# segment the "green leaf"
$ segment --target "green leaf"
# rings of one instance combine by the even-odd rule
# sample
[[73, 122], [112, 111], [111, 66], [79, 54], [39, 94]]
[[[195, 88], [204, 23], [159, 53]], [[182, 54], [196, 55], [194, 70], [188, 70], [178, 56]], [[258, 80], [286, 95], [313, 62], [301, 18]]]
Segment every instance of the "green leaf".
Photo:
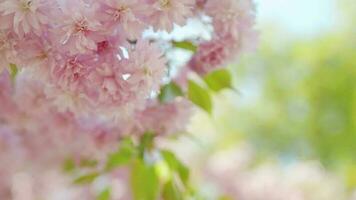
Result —
[[164, 103], [169, 102], [173, 100], [177, 97], [179, 96], [183, 96], [183, 93], [181, 89], [178, 85], [173, 82], [172, 82], [168, 84], [163, 86], [161, 89], [161, 91], [158, 97], [160, 101], [160, 102]]
[[179, 165], [178, 172], [181, 179], [183, 183], [187, 186], [188, 186], [189, 179], [190, 173], [188, 168], [184, 165]]
[[146, 132], [145, 134], [141, 136], [140, 141], [139, 148], [138, 146], [139, 154], [140, 158], [143, 158], [144, 156], [145, 151], [153, 148], [154, 136], [154, 134], [149, 132]]
[[118, 167], [126, 164], [129, 163], [135, 154], [135, 148], [133, 143], [131, 139], [124, 139], [120, 144], [119, 149], [118, 151], [109, 155], [108, 158], [106, 165], [106, 170], [111, 170]]
[[211, 89], [216, 92], [218, 92], [224, 89], [231, 89], [232, 87], [232, 78], [230, 72], [226, 69], [222, 69], [220, 70], [216, 70], [209, 74], [204, 77], [204, 80], [209, 87]]
[[156, 200], [158, 196], [159, 188], [159, 183], [157, 175], [156, 175], [154, 167], [152, 166], [145, 165], [145, 163], [139, 160], [137, 160], [134, 164], [131, 171], [131, 186], [134, 199], [135, 200]]
[[165, 183], [171, 180], [172, 178], [172, 171], [169, 166], [167, 162], [165, 160], [161, 160], [157, 162], [156, 162], [154, 166], [156, 171], [157, 176], [158, 176], [160, 181], [164, 183]]
[[163, 192], [163, 199], [172, 200], [183, 200], [182, 192], [180, 192], [175, 184], [171, 181], [164, 185]]
[[17, 65], [10, 63], [9, 68], [9, 72], [12, 80], [16, 80], [15, 79], [18, 73], [18, 70]]
[[66, 159], [64, 162], [63, 167], [63, 171], [67, 173], [70, 173], [74, 171], [76, 167], [75, 163], [73, 159]]
[[111, 192], [110, 188], [108, 188], [104, 190], [97, 196], [96, 200], [110, 200], [111, 196]]
[[211, 97], [208, 91], [196, 83], [190, 80], [189, 79], [188, 92], [188, 96], [191, 101], [195, 104], [209, 113], [213, 112], [212, 111], [212, 102]]
[[184, 41], [178, 42], [174, 41], [172, 44], [174, 45], [172, 46], [179, 48], [187, 50], [194, 52], [198, 51], [197, 50], [197, 46], [192, 43], [188, 41]]
[[98, 161], [91, 159], [84, 159], [80, 161], [79, 166], [79, 167], [88, 168], [92, 168], [97, 166], [98, 165]]
[[177, 173], [178, 173], [179, 176], [183, 184], [185, 184], [187, 187], [189, 180], [189, 170], [175, 155], [171, 152], [167, 150], [162, 150], [161, 153], [162, 156], [167, 163], [171, 170]]
[[115, 153], [111, 154], [110, 153], [106, 166], [106, 170], [111, 170], [118, 167], [126, 164], [129, 163], [133, 155], [133, 152], [128, 150], [122, 150]]
[[84, 184], [88, 184], [93, 182], [100, 174], [98, 172], [94, 172], [92, 173], [86, 174], [79, 177], [74, 180], [74, 184], [80, 184], [80, 185]]

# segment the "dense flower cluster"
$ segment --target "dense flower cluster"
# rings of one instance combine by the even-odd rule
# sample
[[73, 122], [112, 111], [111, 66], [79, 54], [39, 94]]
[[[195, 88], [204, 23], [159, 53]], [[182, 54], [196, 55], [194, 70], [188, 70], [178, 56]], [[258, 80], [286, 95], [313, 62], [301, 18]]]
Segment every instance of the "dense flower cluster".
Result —
[[166, 65], [167, 60], [157, 44], [151, 43], [142, 37], [143, 31], [151, 27], [156, 30], [172, 31], [174, 24], [184, 25], [189, 17], [198, 16], [203, 13], [213, 18], [213, 25], [215, 30], [212, 41], [206, 41], [199, 45], [197, 54], [191, 60], [190, 67], [201, 74], [222, 66], [240, 51], [254, 42], [250, 39], [255, 36], [252, 27], [254, 19], [254, 12], [252, 2], [243, 0], [236, 1], [230, 0], [218, 1], [214, 0], [198, 2], [191, 0], [167, 0], [163, 1], [145, 0], [124, 1], [124, 0], [81, 1], [58, 0], [0, 0], [0, 45], [1, 71], [10, 64], [14, 64], [23, 69], [28, 69], [28, 73], [36, 79], [45, 80], [46, 94], [62, 111], [71, 111], [85, 114], [102, 113], [107, 116], [126, 117], [145, 107], [145, 102], [153, 92], [157, 92], [162, 79], [167, 71]]
[[[184, 97], [177, 97], [169, 102], [161, 103], [157, 97], [162, 84], [176, 79], [168, 74], [171, 67], [161, 42], [143, 37], [146, 30], [171, 32], [177, 26], [184, 26], [189, 18], [211, 17], [213, 26], [215, 30], [210, 41], [189, 41], [197, 45], [198, 51], [186, 65], [182, 67], [184, 72], [192, 70], [201, 75], [222, 66], [254, 42], [255, 33], [252, 27], [254, 20], [254, 9], [251, 0], [208, 0], [204, 1], [186, 0], [24, 0], [0, 0], [0, 178], [0, 193], [4, 190], [11, 191], [12, 176], [20, 171], [32, 171], [59, 166], [68, 156], [78, 158], [89, 156], [96, 158], [111, 151], [121, 137], [128, 134], [141, 135], [146, 132], [152, 132], [158, 135], [172, 134], [183, 131], [189, 119], [191, 103]], [[188, 73], [184, 73], [181, 78], [185, 80]]]
[[207, 1], [200, 1], [200, 5], [202, 6], [204, 12], [213, 19], [214, 34], [212, 40], [204, 42], [199, 46], [198, 51], [193, 57], [189, 64], [193, 70], [200, 74], [205, 74], [217, 68], [225, 67], [230, 62], [243, 50], [250, 50], [254, 48], [257, 36], [256, 32], [252, 29], [254, 22], [255, 12], [253, 3], [250, 1], [238, 0], [234, 1], [230, 0], [211, 0]]

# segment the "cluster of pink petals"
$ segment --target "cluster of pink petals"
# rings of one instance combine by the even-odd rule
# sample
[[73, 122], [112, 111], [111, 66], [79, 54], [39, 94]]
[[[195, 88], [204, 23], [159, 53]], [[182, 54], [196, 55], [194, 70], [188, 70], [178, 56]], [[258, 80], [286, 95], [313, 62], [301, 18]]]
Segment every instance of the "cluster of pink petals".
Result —
[[51, 10], [51, 7], [56, 5], [54, 1], [40, 0], [2, 0], [0, 3], [0, 12], [3, 17], [1, 21], [4, 23], [5, 28], [11, 28], [17, 35], [22, 36], [29, 33], [33, 33], [37, 35], [41, 35], [43, 29], [46, 25], [50, 23], [48, 20], [49, 14], [48, 10]]
[[148, 131], [156, 131], [157, 134], [170, 134], [183, 130], [190, 113], [190, 104], [185, 100], [179, 99], [167, 104], [150, 103], [146, 109], [135, 114], [135, 117], [116, 123], [100, 120], [100, 117], [94, 116], [82, 118], [78, 118], [69, 112], [59, 112], [49, 102], [44, 90], [44, 85], [42, 81], [34, 80], [22, 73], [17, 76], [16, 82], [16, 86], [14, 86], [8, 73], [3, 73], [0, 78], [0, 173], [1, 177], [0, 182], [0, 190], [4, 190], [2, 194], [9, 192], [14, 176], [19, 173], [25, 173], [31, 176], [37, 177], [36, 173], [45, 170], [51, 170], [58, 171], [59, 167], [69, 158], [79, 160], [88, 158], [98, 160], [99, 162], [104, 161], [107, 154], [115, 150], [118, 142], [124, 135], [128, 133], [141, 135]]
[[143, 111], [137, 114], [136, 119], [137, 117], [136, 125], [133, 130], [133, 132], [141, 133], [145, 131], [152, 132], [161, 135], [170, 135], [183, 132], [185, 131], [186, 127], [185, 125], [188, 123], [191, 113], [191, 104], [186, 100], [178, 97], [175, 101], [165, 104], [160, 104], [156, 102], [149, 106]]
[[251, 39], [256, 35], [252, 27], [254, 22], [254, 7], [251, 0], [208, 0], [204, 1], [186, 0], [135, 0], [131, 1], [117, 0], [80, 0], [76, 1], [68, 0], [0, 0], [0, 57], [2, 61], [0, 65], [0, 71], [13, 63], [36, 79], [44, 80], [47, 98], [51, 100], [61, 111], [69, 111], [83, 115], [100, 114], [114, 118], [123, 118], [131, 115], [135, 112], [144, 109], [146, 102], [152, 94], [158, 92], [161, 82], [167, 70], [167, 60], [164, 56], [164, 52], [155, 44], [142, 37], [144, 31], [151, 27], [156, 30], [172, 31], [174, 24], [184, 25], [189, 17], [201, 14], [196, 10], [201, 10], [207, 15], [211, 17], [215, 31], [212, 40], [204, 42], [198, 46], [198, 50], [189, 63], [189, 67], [200, 74], [204, 74], [216, 68], [224, 66], [243, 50], [252, 45]]
[[218, 68], [226, 67], [227, 64], [231, 62], [244, 51], [247, 51], [255, 48], [256, 42], [257, 34], [253, 27], [255, 20], [255, 10], [253, 2], [250, 0], [202, 0], [197, 2], [206, 14], [212, 18], [214, 30], [213, 40], [201, 43], [198, 47], [197, 53], [194, 55], [189, 64], [190, 68], [199, 74], [203, 75]]
[[180, 25], [184, 25], [186, 21], [187, 18], [192, 16], [192, 11], [194, 7], [195, 1], [196, 0], [157, 0], [159, 1], [151, 0], [147, 0], [153, 3], [154, 7], [154, 8], [150, 16], [150, 20], [155, 30], [165, 30], [169, 31], [169, 32], [173, 30], [173, 25], [175, 24]]
[[82, 118], [76, 118], [71, 112], [58, 112], [48, 101], [44, 91], [43, 82], [30, 79], [22, 74], [17, 77], [17, 82], [16, 87], [14, 87], [8, 73], [3, 73], [0, 78], [0, 150], [1, 148], [0, 161], [1, 164], [10, 163], [6, 158], [10, 158], [21, 162], [20, 167], [26, 165], [26, 162], [37, 163], [40, 169], [44, 164], [47, 168], [51, 165], [55, 167], [69, 157], [82, 158], [90, 157], [93, 158], [101, 158], [109, 152], [116, 149], [116, 146], [119, 139], [129, 132], [135, 134], [141, 135], [147, 131], [153, 131], [159, 135], [172, 134], [184, 130], [190, 115], [190, 103], [183, 99], [179, 98], [172, 102], [166, 104], [150, 103], [145, 110], [136, 113], [134, 117], [128, 120], [115, 123], [110, 123], [95, 116]]
[[[13, 175], [22, 171], [27, 171], [57, 168], [69, 157], [81, 159], [86, 157], [102, 159], [109, 152], [116, 148], [117, 142], [123, 135], [130, 134], [141, 135], [146, 132], [153, 132], [158, 135], [164, 136], [184, 131], [191, 112], [191, 106], [187, 99], [181, 97], [164, 104], [156, 100], [164, 78], [175, 78], [168, 75], [170, 61], [156, 39], [152, 41], [144, 37], [144, 32], [149, 29], [171, 32], [175, 25], [184, 25], [189, 17], [201, 16], [201, 11], [213, 18], [212, 23], [215, 29], [213, 39], [200, 44], [196, 53], [183, 71], [192, 69], [200, 74], [204, 74], [218, 67], [222, 67], [237, 54], [251, 44], [250, 39], [256, 36], [252, 28], [254, 17], [253, 4], [248, 0], [89, 0], [0, 0], [0, 178], [0, 193], [4, 194], [3, 190], [8, 189]], [[186, 81], [188, 73], [183, 73], [181, 79]], [[12, 78], [6, 69], [14, 70]]]
[[171, 31], [174, 24], [184, 25], [188, 17], [192, 16], [194, 0], [179, 1], [175, 0], [158, 1], [136, 0], [131, 1], [117, 0], [88, 1], [84, 0], [75, 1], [69, 0], [0, 0], [0, 57], [1, 61], [0, 70], [7, 68], [10, 64], [14, 64], [23, 69], [35, 79], [45, 80], [47, 95], [60, 110], [76, 112], [87, 114], [100, 113], [104, 115], [110, 114], [116, 117], [132, 115], [135, 110], [142, 109], [146, 101], [153, 92], [157, 92], [166, 70], [166, 60], [158, 46], [142, 38], [143, 32], [150, 27], [162, 30]]
[[194, 71], [202, 75], [206, 74], [215, 69], [225, 67], [237, 55], [236, 52], [239, 48], [238, 44], [234, 38], [229, 35], [223, 36], [218, 36], [212, 41], [203, 42], [203, 43], [199, 45], [197, 53], [192, 58], [189, 63], [189, 67]]
[[[24, 156], [24, 159], [16, 158], [20, 161], [32, 160], [33, 163], [44, 164], [56, 164], [60, 163], [68, 156], [77, 156], [79, 157], [87, 155], [95, 156], [108, 151], [112, 148], [111, 144], [115, 146], [120, 136], [120, 128], [110, 123], [101, 121], [93, 117], [89, 118], [76, 118], [71, 112], [59, 112], [49, 103], [45, 94], [42, 82], [27, 78], [26, 76], [19, 75], [15, 88], [6, 72], [1, 76], [0, 109], [0, 128], [7, 131], [0, 131], [0, 147], [2, 150], [0, 157], [10, 155], [2, 152], [14, 150]], [[0, 158], [0, 162], [7, 161]], [[12, 146], [17, 148], [12, 150]]]

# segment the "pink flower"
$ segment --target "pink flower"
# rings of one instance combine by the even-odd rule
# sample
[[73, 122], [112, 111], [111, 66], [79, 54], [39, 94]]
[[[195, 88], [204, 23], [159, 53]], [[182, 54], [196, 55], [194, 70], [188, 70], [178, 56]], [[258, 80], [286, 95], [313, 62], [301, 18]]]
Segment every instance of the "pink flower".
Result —
[[201, 75], [207, 74], [215, 69], [225, 67], [227, 63], [231, 62], [232, 59], [237, 56], [239, 48], [237, 41], [230, 36], [218, 38], [211, 41], [205, 42], [199, 45], [197, 53], [192, 58], [189, 63], [189, 67], [194, 71]]
[[[59, 32], [54, 34], [58, 34], [59, 45], [66, 45], [63, 47], [72, 54], [81, 53], [85, 53], [88, 51], [95, 51], [97, 47], [96, 43], [100, 41], [102, 37], [99, 33], [102, 27], [100, 22], [96, 16], [99, 7], [95, 4], [87, 4], [81, 0], [76, 1], [72, 1], [66, 0], [62, 6], [63, 16], [59, 19], [58, 24]], [[53, 30], [57, 32], [57, 29]]]
[[231, 62], [236, 58], [238, 58], [241, 53], [255, 48], [257, 39], [257, 34], [253, 27], [255, 19], [254, 6], [251, 0], [210, 0], [204, 3], [204, 11], [213, 18], [214, 33], [213, 40], [201, 43], [198, 47], [198, 52], [193, 57], [189, 63], [189, 67], [201, 75], [203, 75], [218, 68], [226, 67], [227, 64]]
[[213, 23], [216, 35], [223, 35], [230, 34], [234, 37], [241, 37], [241, 33], [247, 29], [251, 29], [254, 24], [255, 18], [255, 8], [253, 2], [250, 0], [210, 0], [206, 3], [204, 11], [213, 18]]
[[157, 103], [149, 106], [143, 111], [137, 114], [137, 123], [135, 129], [137, 131], [141, 134], [147, 131], [151, 131], [155, 134], [162, 135], [167, 135], [176, 134], [180, 132], [185, 131], [186, 126], [189, 121], [191, 113], [191, 104], [187, 101], [183, 99], [178, 99], [174, 101], [166, 104], [161, 104]]
[[19, 60], [18, 63], [18, 67], [22, 68], [26, 68], [31, 74], [37, 78], [44, 80], [48, 80], [49, 78], [51, 69], [55, 67], [57, 63], [56, 59], [58, 59], [58, 54], [52, 46], [47, 38], [43, 37], [39, 37], [35, 35], [25, 37], [23, 40], [20, 40], [16, 48], [18, 55]]
[[[100, 166], [106, 162], [107, 154], [117, 149], [117, 142], [122, 136], [127, 134], [139, 136], [147, 131], [163, 136], [184, 131], [191, 113], [191, 104], [183, 97], [179, 97], [168, 103], [160, 103], [157, 98], [162, 82], [175, 81], [185, 89], [188, 75], [191, 69], [202, 75], [219, 67], [223, 67], [250, 44], [253, 33], [254, 10], [250, 0], [70, 0], [0, 0], [0, 153], [0, 184], [0, 194], [5, 194], [5, 199], [11, 198], [9, 193], [14, 176], [21, 171], [27, 182], [33, 184], [42, 191], [43, 187], [37, 187], [36, 181], [27, 179], [31, 176], [38, 177], [38, 173], [59, 168], [67, 158], [73, 158], [75, 162], [88, 158], [97, 160]], [[172, 74], [168, 75], [168, 67], [172, 68], [176, 67], [174, 63], [168, 63], [170, 43], [166, 38], [158, 36], [151, 41], [142, 37], [146, 28], [151, 27], [155, 30], [172, 31], [174, 24], [184, 25], [189, 17], [193, 17], [205, 11], [213, 19], [212, 23], [216, 31], [212, 40], [201, 43], [190, 61], [177, 77], [172, 77], [177, 70], [172, 69]], [[17, 75], [12, 77], [5, 69], [14, 63], [19, 69]], [[40, 198], [41, 194], [35, 190], [25, 193]], [[84, 197], [72, 199], [91, 199], [90, 194]], [[13, 188], [23, 189], [21, 185]], [[200, 44], [197, 39], [193, 44]]]
[[0, 17], [7, 16], [11, 16], [12, 25], [13, 29], [16, 34], [21, 35], [29, 33], [32, 31], [37, 34], [41, 34], [42, 30], [42, 26], [43, 26], [49, 23], [48, 16], [47, 14], [49, 6], [53, 6], [55, 3], [55, 1], [47, 0], [3, 0], [0, 4]]
[[129, 58], [122, 58], [118, 60], [110, 62], [103, 62], [89, 75], [90, 80], [93, 84], [92, 88], [95, 88], [95, 93], [97, 97], [97, 106], [98, 110], [109, 115], [113, 115], [117, 117], [117, 115], [126, 116], [131, 116], [133, 111], [142, 109], [146, 100], [153, 91], [157, 91], [159, 89], [160, 83], [165, 71], [165, 60], [162, 56], [161, 52], [155, 45], [151, 44], [147, 41], [143, 41], [139, 40], [135, 46], [128, 50], [128, 54]]
[[146, 98], [150, 95], [150, 93], [158, 90], [166, 70], [166, 60], [163, 56], [162, 51], [155, 44], [151, 44], [145, 40], [139, 40], [135, 46], [135, 47], [129, 49], [129, 59], [123, 60], [123, 65], [124, 67], [123, 72], [128, 75], [127, 81], [133, 91], [136, 91], [136, 95], [141, 97]]
[[109, 24], [115, 28], [119, 27], [123, 29], [126, 33], [129, 39], [136, 39], [140, 37], [143, 30], [148, 26], [142, 20], [145, 15], [149, 11], [149, 7], [144, 3], [140, 1], [136, 0], [127, 1], [125, 0], [105, 0], [104, 3], [103, 10], [106, 14], [105, 19]]
[[92, 100], [94, 109], [88, 112], [93, 112], [102, 114], [108, 118], [116, 120], [121, 119], [132, 116], [135, 109], [140, 109], [141, 105], [140, 101], [143, 101], [144, 97], [137, 97], [135, 93], [140, 91], [133, 91], [127, 80], [128, 75], [123, 73], [122, 68], [123, 66], [117, 61], [114, 63], [103, 63], [96, 67], [94, 71], [88, 76], [90, 81], [91, 87], [90, 93], [92, 94], [88, 97]]
[[146, 100], [154, 92], [158, 91], [162, 79], [166, 68], [165, 61], [160, 50], [155, 45], [148, 42], [139, 40], [136, 45], [127, 49], [128, 58], [124, 56], [122, 52], [115, 44], [115, 40], [107, 40], [97, 44], [97, 55], [88, 55], [72, 56], [61, 58], [63, 64], [57, 63], [51, 70], [51, 81], [52, 85], [48, 90], [49, 97], [54, 98], [56, 103], [62, 110], [73, 109], [77, 111], [80, 106], [81, 113], [96, 113], [115, 118], [119, 116], [130, 116], [136, 110], [142, 109]]
[[[21, 112], [33, 115], [38, 115], [36, 114], [42, 115], [47, 112], [50, 106], [50, 104], [44, 92], [44, 87], [43, 82], [39, 81], [35, 81], [30, 77], [23, 74], [25, 73], [20, 73], [22, 74], [18, 75], [16, 84], [14, 90], [15, 88], [15, 92], [13, 95], [13, 100], [17, 105], [17, 107]], [[28, 109], [28, 108], [32, 108], [33, 109]], [[26, 99], [26, 101], [23, 100]]]
[[174, 24], [181, 25], [181, 26], [185, 24], [187, 19], [193, 15], [192, 11], [195, 4], [195, 0], [156, 0], [158, 1], [151, 2], [154, 10], [153, 10], [151, 15], [149, 17], [149, 22], [153, 24], [152, 25], [155, 30], [162, 30], [170, 32], [173, 30], [173, 26]]
[[100, 63], [106, 62], [111, 63], [115, 63], [118, 59], [118, 57], [123, 58], [123, 52], [120, 46], [125, 46], [123, 45], [127, 44], [126, 38], [123, 37], [123, 35], [117, 35], [113, 36], [107, 37], [103, 40], [97, 43], [97, 47], [96, 54], [98, 55], [98, 59], [97, 62]]
[[96, 90], [98, 97], [97, 101], [104, 107], [109, 106], [120, 106], [128, 102], [130, 94], [127, 90], [127, 84], [121, 69], [122, 67], [118, 61], [115, 63], [103, 63], [99, 65], [89, 76], [89, 78]]
[[[0, 106], [0, 149], [3, 147], [10, 151], [17, 151], [21, 148], [25, 152], [24, 157], [20, 159], [21, 163], [28, 163], [31, 159], [34, 165], [36, 162], [40, 168], [49, 164], [55, 166], [62, 163], [64, 159], [70, 156], [89, 156], [100, 155], [112, 150], [116, 147], [116, 141], [121, 133], [116, 124], [104, 122], [95, 116], [84, 118], [76, 118], [73, 113], [65, 112], [58, 112], [46, 96], [43, 82], [34, 80], [22, 72], [17, 79], [16, 89], [13, 90], [8, 76], [0, 76], [0, 103], [7, 103]], [[16, 148], [12, 149], [8, 146], [11, 141], [2, 137], [3, 131], [5, 127], [13, 132], [13, 136], [18, 138], [19, 142]], [[1, 153], [0, 155], [0, 162], [4, 161]], [[16, 108], [10, 111], [12, 107]]]
[[60, 112], [71, 112], [77, 116], [80, 117], [87, 116], [92, 113], [88, 112], [93, 110], [92, 103], [86, 94], [81, 92], [70, 91], [70, 90], [62, 88], [55, 84], [48, 84], [44, 89], [47, 97], [52, 105]]
[[55, 82], [60, 88], [71, 91], [76, 92], [82, 93], [85, 89], [88, 75], [93, 68], [91, 64], [94, 58], [90, 56], [77, 56], [73, 57], [63, 58], [64, 62], [63, 64], [59, 64], [53, 67], [51, 74]]

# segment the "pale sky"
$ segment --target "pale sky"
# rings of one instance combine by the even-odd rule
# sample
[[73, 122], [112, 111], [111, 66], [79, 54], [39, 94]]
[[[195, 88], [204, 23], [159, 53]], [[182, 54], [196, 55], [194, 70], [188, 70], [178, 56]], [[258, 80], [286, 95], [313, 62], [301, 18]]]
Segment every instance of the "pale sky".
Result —
[[255, 0], [257, 7], [257, 13], [258, 21], [259, 25], [270, 24], [279, 25], [284, 29], [296, 34], [298, 36], [311, 36], [319, 33], [333, 28], [336, 24], [337, 17], [336, 8], [336, 0]]

